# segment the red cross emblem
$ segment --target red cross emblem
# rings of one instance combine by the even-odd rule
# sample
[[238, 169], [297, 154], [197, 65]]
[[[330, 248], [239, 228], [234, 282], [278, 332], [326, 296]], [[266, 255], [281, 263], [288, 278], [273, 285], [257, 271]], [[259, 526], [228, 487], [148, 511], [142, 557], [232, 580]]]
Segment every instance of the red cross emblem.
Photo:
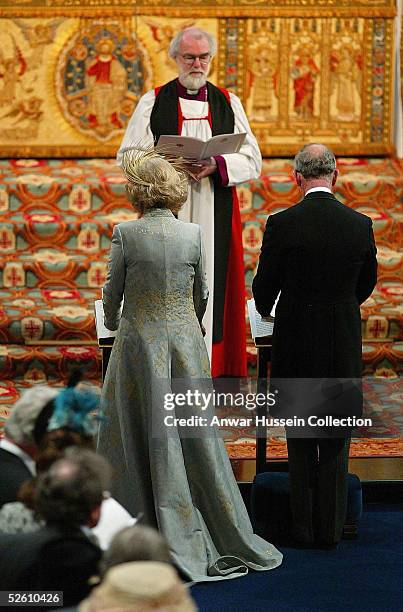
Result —
[[21, 321], [22, 327], [22, 334], [24, 338], [34, 339], [39, 339], [42, 335], [43, 327], [42, 322], [38, 319], [32, 318], [28, 318]]
[[261, 232], [256, 230], [255, 226], [250, 226], [250, 227], [246, 229], [245, 235], [245, 239], [246, 247], [252, 249], [258, 248], [260, 246], [261, 242]]
[[88, 276], [88, 280], [89, 286], [102, 286], [104, 283], [106, 279], [106, 271], [104, 267], [96, 266], [98, 267], [93, 267], [89, 269]]
[[13, 236], [13, 234], [11, 234], [10, 230], [2, 230], [0, 236], [0, 249], [4, 250], [8, 250], [14, 247], [15, 245], [15, 241], [11, 239], [10, 234]]
[[24, 279], [25, 281], [24, 273], [22, 267], [15, 265], [5, 266], [4, 275], [4, 284], [9, 287], [22, 286], [24, 285]]
[[98, 240], [94, 237], [98, 238], [98, 234], [93, 230], [86, 230], [81, 233], [80, 234], [79, 239], [79, 243], [84, 249], [88, 249], [89, 250], [93, 248], [98, 246]]
[[375, 338], [382, 337], [386, 337], [387, 329], [387, 323], [386, 319], [377, 318], [368, 321], [368, 325], [369, 337]]
[[250, 198], [246, 195], [245, 190], [241, 189], [239, 191], [238, 197], [240, 208], [241, 210], [246, 209], [250, 207]]
[[90, 209], [89, 195], [89, 191], [79, 188], [71, 192], [70, 199], [70, 206], [71, 208], [79, 211], [86, 210]]

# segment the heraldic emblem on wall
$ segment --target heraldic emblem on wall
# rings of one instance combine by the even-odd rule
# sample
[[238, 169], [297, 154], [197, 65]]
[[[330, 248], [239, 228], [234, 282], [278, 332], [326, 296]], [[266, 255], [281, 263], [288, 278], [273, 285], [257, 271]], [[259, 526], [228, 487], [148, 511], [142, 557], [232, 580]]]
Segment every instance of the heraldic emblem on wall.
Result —
[[59, 82], [56, 88], [57, 96], [65, 119], [82, 133], [92, 136], [101, 141], [105, 142], [122, 132], [144, 90], [146, 78], [144, 52], [132, 34], [125, 34], [117, 28], [94, 25], [91, 29], [84, 29], [74, 34], [64, 46], [59, 56], [57, 75]]

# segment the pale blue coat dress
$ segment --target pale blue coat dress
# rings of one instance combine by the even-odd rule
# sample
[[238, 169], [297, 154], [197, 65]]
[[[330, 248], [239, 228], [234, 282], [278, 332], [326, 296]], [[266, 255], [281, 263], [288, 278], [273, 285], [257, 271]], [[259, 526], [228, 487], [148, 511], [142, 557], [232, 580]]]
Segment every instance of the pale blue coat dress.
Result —
[[[146, 522], [157, 527], [167, 540], [175, 563], [193, 581], [216, 580], [244, 575], [249, 569], [266, 570], [277, 567], [282, 562], [282, 555], [277, 549], [253, 533], [249, 518], [238, 489], [223, 442], [214, 428], [208, 428], [208, 435], [183, 436], [178, 427], [164, 427], [164, 417], [168, 414], [163, 405], [164, 393], [171, 392], [174, 379], [186, 379], [191, 387], [211, 387], [209, 360], [199, 324], [206, 308], [208, 293], [203, 261], [201, 231], [199, 225], [178, 221], [168, 209], [155, 208], [146, 212], [141, 219], [122, 223], [114, 228], [109, 263], [108, 275], [103, 294], [106, 327], [111, 330], [118, 329], [104, 382], [102, 402], [107, 421], [101, 425], [97, 450], [108, 458], [114, 470], [113, 494], [134, 516], [143, 511]], [[121, 299], [125, 302], [120, 316]]]

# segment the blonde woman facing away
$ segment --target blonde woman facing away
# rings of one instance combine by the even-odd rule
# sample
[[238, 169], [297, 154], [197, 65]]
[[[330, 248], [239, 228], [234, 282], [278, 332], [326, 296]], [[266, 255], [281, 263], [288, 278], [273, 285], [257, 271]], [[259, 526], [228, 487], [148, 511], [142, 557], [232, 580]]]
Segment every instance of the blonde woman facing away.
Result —
[[186, 428], [175, 425], [164, 428], [164, 416], [178, 414], [178, 410], [166, 412], [163, 399], [174, 390], [176, 381], [186, 381], [188, 388], [196, 389], [202, 380], [211, 389], [209, 360], [200, 324], [207, 304], [208, 292], [204, 267], [201, 231], [198, 225], [180, 221], [174, 215], [186, 200], [188, 183], [180, 164], [171, 163], [155, 150], [141, 151], [133, 148], [124, 153], [122, 165], [127, 181], [127, 194], [135, 209], [141, 213], [140, 219], [119, 224], [114, 228], [107, 279], [103, 295], [106, 328], [117, 332], [103, 388], [103, 407], [107, 420], [101, 424], [98, 449], [113, 465], [115, 476], [113, 495], [133, 514], [144, 513], [145, 522], [158, 528], [167, 541], [174, 564], [192, 581], [217, 580], [242, 576], [250, 569], [267, 571], [281, 564], [282, 556], [273, 546], [254, 534], [234, 477], [224, 444], [214, 428], [205, 435], [187, 435]]

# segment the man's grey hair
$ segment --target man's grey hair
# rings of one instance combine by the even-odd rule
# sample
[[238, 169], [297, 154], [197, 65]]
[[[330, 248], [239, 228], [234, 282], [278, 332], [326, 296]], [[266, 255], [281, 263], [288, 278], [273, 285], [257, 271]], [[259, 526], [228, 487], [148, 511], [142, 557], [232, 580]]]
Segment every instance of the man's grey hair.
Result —
[[336, 160], [332, 151], [323, 144], [312, 143], [304, 146], [296, 155], [294, 159], [294, 167], [295, 171], [300, 173], [305, 179], [324, 178], [329, 178], [336, 168]]
[[105, 491], [109, 488], [111, 480], [111, 468], [106, 459], [92, 451], [80, 448], [72, 447], [66, 450], [64, 457], [55, 462], [48, 471], [41, 474], [38, 479], [35, 492], [34, 504], [36, 512], [49, 524], [56, 524], [64, 526], [74, 526], [85, 525], [94, 509], [101, 505]]
[[113, 538], [108, 548], [105, 552], [100, 565], [101, 574], [104, 575], [108, 569], [118, 564], [136, 561], [156, 561], [166, 563], [172, 562], [168, 546], [164, 537], [151, 527], [139, 525], [122, 528]]
[[52, 388], [44, 385], [40, 385], [27, 390], [15, 404], [10, 415], [7, 420], [5, 426], [5, 435], [17, 444], [36, 445], [34, 434], [35, 426], [38, 418], [45, 406], [55, 398], [59, 394], [59, 389]]
[[198, 39], [206, 39], [209, 44], [209, 50], [211, 57], [215, 56], [217, 50], [217, 46], [215, 38], [210, 34], [206, 31], [200, 28], [193, 27], [180, 30], [172, 40], [169, 49], [168, 54], [173, 60], [178, 55], [181, 42], [185, 33], [190, 34], [193, 38]]

